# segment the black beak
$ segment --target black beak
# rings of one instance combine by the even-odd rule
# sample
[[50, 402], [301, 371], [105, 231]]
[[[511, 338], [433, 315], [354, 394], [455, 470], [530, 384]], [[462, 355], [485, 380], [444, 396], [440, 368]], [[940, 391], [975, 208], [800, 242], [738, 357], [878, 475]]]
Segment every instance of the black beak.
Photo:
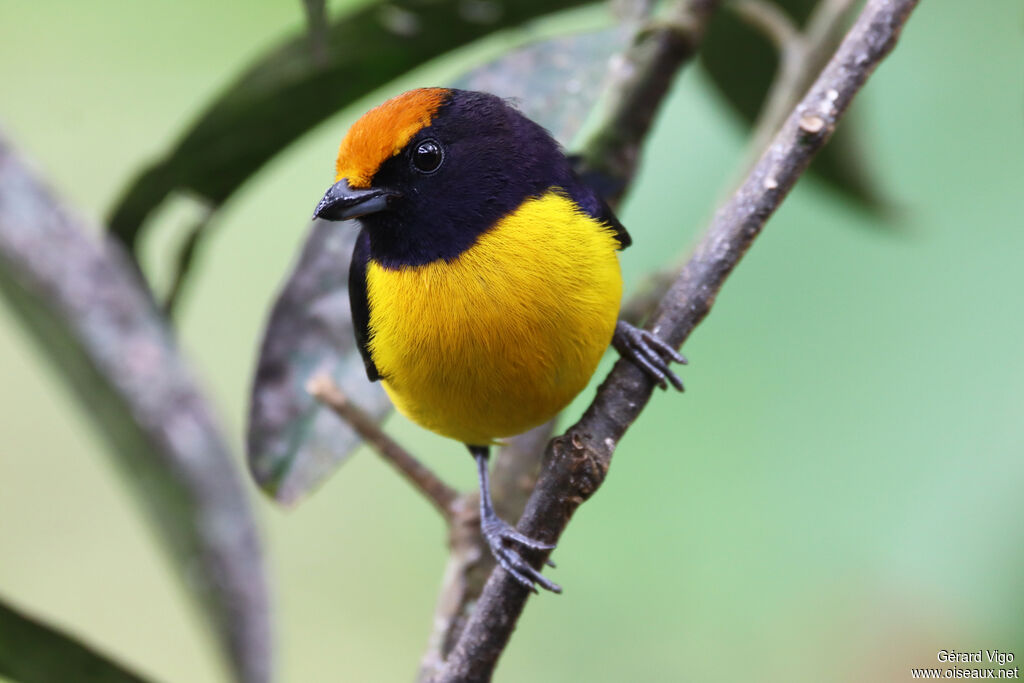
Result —
[[338, 221], [356, 218], [381, 211], [386, 209], [391, 198], [398, 196], [395, 192], [376, 188], [364, 189], [351, 188], [346, 179], [342, 179], [329, 188], [317, 206], [313, 217], [331, 221]]

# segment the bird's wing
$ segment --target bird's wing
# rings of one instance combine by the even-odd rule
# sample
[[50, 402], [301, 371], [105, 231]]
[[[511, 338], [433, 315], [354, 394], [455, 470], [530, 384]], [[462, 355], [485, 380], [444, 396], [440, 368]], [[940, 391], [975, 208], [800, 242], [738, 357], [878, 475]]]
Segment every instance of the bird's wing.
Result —
[[605, 224], [613, 230], [615, 237], [619, 244], [619, 250], [624, 249], [631, 245], [632, 241], [631, 237], [625, 228], [605, 201], [595, 190], [581, 181], [576, 192], [572, 193], [573, 198], [577, 205], [589, 216]]
[[571, 168], [572, 184], [576, 189], [570, 192], [579, 205], [592, 217], [603, 222], [613, 229], [616, 238], [622, 250], [632, 245], [632, 238], [604, 199], [621, 190], [622, 183], [611, 179], [604, 173], [592, 171], [579, 171], [583, 158], [578, 155], [568, 155]]
[[616, 238], [620, 246], [620, 250], [629, 247], [632, 243], [632, 239], [626, 229], [618, 219], [612, 210], [603, 199], [598, 198], [598, 210], [594, 217], [608, 224], [613, 230]]
[[356, 241], [349, 272], [349, 293], [352, 321], [358, 348], [363, 360], [369, 381], [378, 381], [381, 377], [369, 351], [369, 307], [367, 289], [366, 274], [370, 253], [369, 235], [366, 230], [362, 229]]

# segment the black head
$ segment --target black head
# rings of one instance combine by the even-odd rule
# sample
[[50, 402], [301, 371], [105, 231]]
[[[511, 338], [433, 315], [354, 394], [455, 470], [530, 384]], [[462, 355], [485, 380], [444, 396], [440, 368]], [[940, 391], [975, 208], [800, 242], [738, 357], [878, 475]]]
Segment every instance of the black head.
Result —
[[[323, 198], [316, 215], [332, 220], [359, 217], [370, 237], [371, 257], [385, 266], [419, 265], [442, 259], [453, 259], [474, 244], [478, 237], [519, 206], [527, 198], [540, 196], [553, 187], [561, 188], [592, 216], [601, 213], [602, 202], [576, 178], [562, 149], [545, 130], [495, 95], [471, 91], [430, 89], [408, 92], [364, 116], [350, 131], [339, 154], [337, 182]], [[392, 112], [387, 116], [378, 110], [390, 107]], [[428, 109], [426, 117], [416, 107]]]

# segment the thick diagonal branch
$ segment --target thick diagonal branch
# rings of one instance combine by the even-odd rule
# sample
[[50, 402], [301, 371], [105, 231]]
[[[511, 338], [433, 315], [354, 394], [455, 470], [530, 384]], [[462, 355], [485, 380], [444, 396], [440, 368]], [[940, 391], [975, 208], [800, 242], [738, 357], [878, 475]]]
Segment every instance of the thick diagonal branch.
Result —
[[[829, 139], [843, 113], [880, 61], [893, 49], [902, 27], [918, 0], [870, 0], [854, 26], [802, 101], [797, 105], [738, 190], [718, 211], [700, 244], [667, 293], [648, 327], [678, 348], [709, 311], [723, 283], [815, 155]], [[538, 484], [520, 521], [519, 529], [533, 538], [555, 542], [580, 504], [594, 493], [604, 480], [614, 448], [649, 400], [654, 385], [638, 368], [621, 359], [598, 391], [597, 397], [577, 424], [550, 444]], [[530, 594], [500, 569], [493, 571], [475, 610], [435, 683], [476, 682], [488, 681]]]
[[[578, 171], [601, 184], [611, 205], [616, 206], [632, 182], [643, 143], [677, 73], [693, 56], [702, 39], [708, 21], [719, 0], [677, 0], [664, 18], [651, 23], [646, 18], [649, 8], [644, 2], [637, 13], [646, 23], [638, 29], [629, 48], [616, 60], [592, 134], [580, 148]], [[479, 534], [476, 494], [458, 498], [450, 524], [450, 555], [435, 613], [434, 626], [419, 674], [419, 681], [428, 681], [437, 675], [461, 633], [494, 565], [493, 559]], [[550, 423], [511, 440], [499, 453], [492, 476], [494, 502], [503, 518], [512, 519], [520, 516], [539, 473], [541, 458], [554, 426]]]
[[762, 29], [778, 46], [779, 66], [753, 129], [748, 147], [750, 151], [744, 172], [755, 163], [767, 144], [771, 140], [801, 97], [827, 62], [841, 39], [855, 0], [820, 0], [809, 18], [803, 31], [797, 31], [791, 24], [780, 30], [789, 20], [779, 7], [763, 0], [746, 0], [736, 5], [736, 11], [751, 24]]

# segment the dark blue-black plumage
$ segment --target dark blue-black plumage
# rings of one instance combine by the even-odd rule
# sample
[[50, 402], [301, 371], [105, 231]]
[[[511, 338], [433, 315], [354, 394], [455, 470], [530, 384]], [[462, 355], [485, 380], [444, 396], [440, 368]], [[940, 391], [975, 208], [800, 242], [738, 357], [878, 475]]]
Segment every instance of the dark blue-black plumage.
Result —
[[[555, 187], [566, 193], [584, 212], [611, 227], [623, 249], [631, 243], [628, 233], [598, 194], [578, 178], [564, 152], [547, 131], [496, 96], [479, 92], [452, 90], [430, 123], [413, 137], [402, 152], [384, 162], [372, 179], [371, 186], [397, 192], [386, 210], [361, 217], [362, 227], [353, 255], [349, 281], [352, 316], [359, 347], [371, 382], [381, 378], [369, 353], [369, 311], [365, 275], [370, 257], [386, 268], [399, 268], [455, 259], [502, 218], [512, 213], [529, 197], [540, 197]], [[443, 148], [444, 160], [438, 170], [427, 175], [417, 170], [411, 157], [420, 144], [431, 139]]]
[[366, 370], [368, 378], [371, 382], [378, 381], [381, 377], [369, 351], [369, 309], [366, 280], [366, 271], [369, 259], [370, 249], [369, 235], [365, 229], [360, 231], [355, 244], [349, 274], [349, 298], [354, 332], [358, 348]]

